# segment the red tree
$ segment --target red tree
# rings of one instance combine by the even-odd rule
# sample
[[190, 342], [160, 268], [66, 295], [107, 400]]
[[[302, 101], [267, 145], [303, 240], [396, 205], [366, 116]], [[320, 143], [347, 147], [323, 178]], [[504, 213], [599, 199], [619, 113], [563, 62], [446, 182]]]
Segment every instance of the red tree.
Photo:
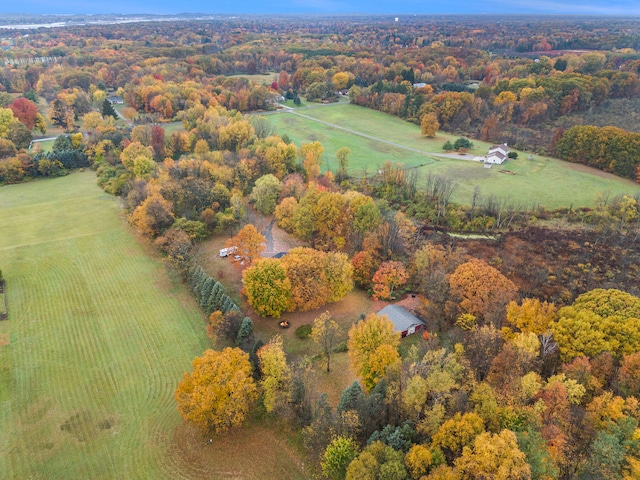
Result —
[[394, 288], [405, 285], [408, 279], [408, 275], [404, 266], [401, 262], [393, 261], [388, 261], [381, 264], [379, 268], [374, 275], [372, 280], [373, 284], [374, 299], [394, 299]]
[[8, 107], [13, 111], [15, 117], [30, 130], [34, 128], [38, 111], [35, 103], [28, 99], [23, 97], [20, 97], [13, 101]]
[[151, 130], [151, 146], [154, 152], [154, 157], [157, 159], [162, 159], [164, 155], [165, 135], [165, 130], [160, 126], [153, 126]]

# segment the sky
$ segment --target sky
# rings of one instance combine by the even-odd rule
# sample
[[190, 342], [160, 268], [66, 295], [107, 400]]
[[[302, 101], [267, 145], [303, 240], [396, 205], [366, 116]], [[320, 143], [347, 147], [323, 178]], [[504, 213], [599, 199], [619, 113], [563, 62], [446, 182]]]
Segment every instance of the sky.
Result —
[[640, 0], [481, 0], [412, 0], [390, 1], [368, 0], [286, 0], [282, 1], [258, 0], [223, 1], [217, 0], [191, 0], [184, 2], [177, 0], [110, 0], [106, 1], [82, 0], [24, 0], [17, 2], [4, 0], [0, 2], [0, 24], [3, 13], [80, 14], [115, 13], [129, 14], [136, 13], [159, 14], [173, 14], [186, 12], [216, 14], [346, 14], [350, 13], [385, 14], [396, 16], [412, 14], [552, 14], [609, 15], [640, 16]]

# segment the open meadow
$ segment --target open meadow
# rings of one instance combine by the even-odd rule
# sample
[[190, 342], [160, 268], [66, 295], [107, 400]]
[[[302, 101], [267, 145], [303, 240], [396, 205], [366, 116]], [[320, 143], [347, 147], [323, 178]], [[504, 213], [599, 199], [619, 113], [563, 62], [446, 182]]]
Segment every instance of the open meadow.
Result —
[[[348, 171], [356, 178], [374, 174], [385, 161], [398, 162], [407, 167], [417, 167], [422, 179], [429, 173], [453, 179], [458, 184], [452, 199], [460, 203], [470, 203], [475, 186], [479, 186], [483, 195], [493, 194], [526, 206], [542, 205], [547, 208], [593, 206], [597, 192], [606, 192], [613, 196], [638, 192], [640, 186], [634, 182], [588, 167], [534, 154], [530, 161], [528, 153], [520, 152], [517, 160], [510, 160], [503, 165], [486, 169], [478, 162], [439, 157], [432, 154], [443, 154], [442, 145], [448, 140], [455, 140], [457, 136], [439, 132], [435, 138], [429, 139], [421, 136], [419, 127], [396, 117], [359, 106], [343, 104], [334, 106], [300, 109], [294, 113], [284, 112], [267, 117], [280, 135], [287, 134], [297, 144], [318, 140], [325, 149], [324, 155], [325, 167], [335, 171], [337, 167], [336, 150], [346, 146], [352, 150]], [[474, 140], [475, 147], [470, 153], [483, 156], [491, 144]]]
[[[252, 463], [240, 454], [235, 463], [225, 464], [225, 455], [204, 451], [201, 436], [182, 426], [174, 401], [174, 389], [194, 357], [210, 347], [202, 317], [184, 288], [168, 275], [164, 265], [151, 257], [126, 226], [117, 201], [97, 188], [94, 172], [83, 172], [61, 178], [0, 187], [0, 266], [6, 280], [10, 317], [0, 324], [0, 478], [14, 479], [226, 478], [228, 472], [244, 478], [305, 478], [298, 473], [301, 466], [278, 432], [269, 434], [273, 442], [284, 442], [281, 451], [263, 450], [264, 461]], [[256, 445], [266, 430], [258, 423], [245, 430], [246, 441]], [[223, 436], [217, 440], [217, 452], [226, 444]], [[203, 462], [191, 462], [199, 454]]]

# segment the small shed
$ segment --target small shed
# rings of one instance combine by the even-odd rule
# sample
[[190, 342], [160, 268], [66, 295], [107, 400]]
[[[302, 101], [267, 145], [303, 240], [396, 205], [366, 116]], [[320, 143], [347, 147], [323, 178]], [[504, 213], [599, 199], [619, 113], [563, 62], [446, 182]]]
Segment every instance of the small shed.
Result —
[[376, 313], [379, 315], [385, 315], [393, 322], [396, 331], [400, 332], [402, 337], [410, 335], [425, 328], [425, 322], [413, 314], [404, 307], [396, 305], [388, 305]]

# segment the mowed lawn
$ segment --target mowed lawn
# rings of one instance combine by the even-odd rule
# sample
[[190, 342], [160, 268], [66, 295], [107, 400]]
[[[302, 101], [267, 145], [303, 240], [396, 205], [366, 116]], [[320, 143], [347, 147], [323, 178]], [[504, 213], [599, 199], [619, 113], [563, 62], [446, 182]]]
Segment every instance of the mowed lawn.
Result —
[[[542, 205], [549, 209], [567, 206], [593, 206], [597, 192], [607, 192], [612, 196], [640, 192], [640, 186], [631, 180], [627, 180], [588, 167], [534, 154], [531, 161], [527, 152], [519, 152], [519, 158], [487, 170], [478, 162], [438, 157], [430, 154], [443, 154], [442, 145], [448, 140], [455, 140], [456, 136], [439, 132], [435, 138], [429, 139], [421, 136], [419, 127], [396, 117], [354, 105], [344, 105], [302, 109], [297, 112], [310, 118], [305, 118], [288, 113], [282, 113], [268, 117], [280, 135], [287, 133], [296, 144], [318, 140], [324, 147], [325, 167], [335, 171], [338, 167], [335, 155], [339, 148], [347, 146], [352, 150], [349, 166], [350, 173], [356, 177], [374, 174], [386, 160], [400, 163], [407, 167], [417, 167], [423, 180], [428, 173], [448, 177], [457, 184], [453, 199], [458, 202], [469, 204], [476, 186], [480, 187], [482, 195], [493, 194], [524, 206]], [[407, 150], [331, 127], [313, 120], [315, 119], [413, 149]], [[491, 144], [474, 140], [475, 147], [470, 153], [483, 156]], [[515, 174], [504, 173], [500, 170], [507, 170]]]
[[180, 419], [172, 394], [184, 371], [191, 370], [191, 361], [209, 346], [201, 316], [181, 286], [173, 284], [161, 262], [149, 258], [134, 236], [128, 230], [115, 199], [98, 189], [94, 172], [84, 172], [53, 180], [0, 187], [0, 266], [6, 279], [10, 318], [0, 323], [0, 334], [11, 343], [0, 348], [0, 477], [4, 479], [36, 479], [195, 478], [184, 474], [167, 455]]
[[[182, 479], [227, 478], [231, 471], [235, 478], [305, 478], [303, 465], [281, 431], [267, 432], [259, 422], [229, 436], [219, 436], [207, 451], [201, 434], [183, 426], [172, 395], [184, 372], [192, 370], [192, 359], [211, 347], [201, 314], [184, 288], [170, 278], [164, 265], [151, 257], [127, 227], [117, 200], [98, 189], [94, 172], [84, 172], [57, 179], [0, 187], [0, 265], [7, 283], [10, 318], [0, 322], [0, 479], [41, 479]], [[247, 450], [237, 447], [239, 440], [256, 448]], [[269, 447], [257, 448], [268, 437]]]

